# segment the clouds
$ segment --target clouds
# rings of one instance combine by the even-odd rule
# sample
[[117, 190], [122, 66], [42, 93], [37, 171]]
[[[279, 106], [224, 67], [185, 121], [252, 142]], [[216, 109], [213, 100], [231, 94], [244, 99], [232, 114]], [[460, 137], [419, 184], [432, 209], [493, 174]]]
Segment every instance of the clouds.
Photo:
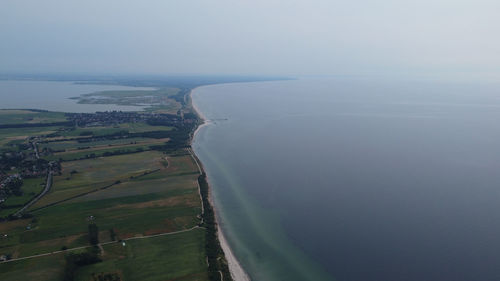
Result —
[[2, 37], [0, 48], [1, 72], [65, 72], [149, 73], [274, 74], [346, 74], [456, 72], [498, 72], [500, 40], [496, 35], [500, 30], [500, 20], [494, 13], [500, 9], [498, 2], [485, 0], [471, 1], [426, 0], [418, 1], [371, 0], [335, 1], [312, 0], [308, 1], [246, 0], [123, 1], [68, 1], [4, 0], [0, 12], [0, 33]]

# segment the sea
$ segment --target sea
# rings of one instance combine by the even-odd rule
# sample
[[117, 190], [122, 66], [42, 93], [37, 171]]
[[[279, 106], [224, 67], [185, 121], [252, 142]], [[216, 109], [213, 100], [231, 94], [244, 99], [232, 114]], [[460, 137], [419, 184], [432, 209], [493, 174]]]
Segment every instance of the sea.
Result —
[[297, 80], [210, 85], [193, 90], [193, 102], [206, 119], [206, 123], [195, 136], [193, 146], [207, 173], [220, 226], [238, 260], [252, 280], [425, 281], [481, 281], [500, 280], [500, 84], [491, 82], [454, 81], [352, 77], [332, 77], [328, 78], [302, 78]]

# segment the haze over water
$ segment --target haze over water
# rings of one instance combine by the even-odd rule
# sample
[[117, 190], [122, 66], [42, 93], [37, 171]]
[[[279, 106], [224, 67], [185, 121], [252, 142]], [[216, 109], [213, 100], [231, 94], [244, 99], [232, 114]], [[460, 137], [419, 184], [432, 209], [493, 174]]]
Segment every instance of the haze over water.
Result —
[[352, 79], [300, 79], [302, 80], [216, 85], [197, 88], [193, 95], [194, 102], [210, 122], [196, 136], [194, 146], [208, 173], [222, 227], [236, 255], [254, 280], [303, 280], [388, 281], [499, 280], [500, 222], [500, 91], [500, 84]]

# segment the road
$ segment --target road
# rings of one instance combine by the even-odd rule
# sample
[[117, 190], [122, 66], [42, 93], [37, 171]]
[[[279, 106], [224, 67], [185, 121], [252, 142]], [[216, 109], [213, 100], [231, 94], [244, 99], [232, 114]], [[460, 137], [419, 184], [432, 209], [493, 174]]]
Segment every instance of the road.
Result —
[[[199, 175], [202, 175], [202, 169], [198, 161], [197, 157], [195, 157], [193, 152], [191, 148], [189, 148], [187, 149], [194, 162], [195, 162], [198, 168]], [[198, 191], [201, 202], [201, 212], [202, 218], [201, 222], [203, 223], [204, 207], [203, 199], [201, 193], [201, 188], [197, 179]]]
[[39, 153], [38, 149], [37, 144], [36, 142], [32, 142], [32, 143], [35, 153], [37, 159], [40, 159]]
[[[14, 213], [14, 216], [18, 216], [20, 215], [27, 209], [35, 203], [49, 191], [52, 185], [52, 170], [51, 172], [49, 167], [49, 173], [48, 171], [46, 185], [44, 189], [38, 196], [34, 198], [27, 204], [22, 208]], [[40, 158], [36, 141], [31, 142], [31, 143], [35, 152], [35, 155], [37, 159], [41, 159]]]

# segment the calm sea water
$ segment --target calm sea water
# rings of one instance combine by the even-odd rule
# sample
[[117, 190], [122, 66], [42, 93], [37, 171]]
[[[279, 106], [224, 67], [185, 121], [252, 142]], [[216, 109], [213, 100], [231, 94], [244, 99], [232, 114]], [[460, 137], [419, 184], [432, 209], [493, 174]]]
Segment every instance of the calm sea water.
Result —
[[341, 79], [321, 80], [302, 80], [218, 85], [201, 87], [193, 91], [194, 102], [211, 123], [200, 130], [195, 139], [194, 147], [208, 172], [222, 228], [237, 256], [253, 280], [423, 281], [500, 280], [500, 84], [353, 80]]
[[121, 86], [103, 85], [77, 84], [70, 82], [36, 81], [22, 81], [0, 80], [0, 109], [39, 109], [52, 111], [69, 112], [88, 112], [119, 110], [124, 111], [132, 111], [144, 109], [143, 107], [137, 106], [103, 105], [105, 104], [78, 104], [76, 100], [70, 98], [79, 96], [83, 94], [112, 90], [139, 90], [143, 89], [147, 90], [152, 88], [141, 88]]

